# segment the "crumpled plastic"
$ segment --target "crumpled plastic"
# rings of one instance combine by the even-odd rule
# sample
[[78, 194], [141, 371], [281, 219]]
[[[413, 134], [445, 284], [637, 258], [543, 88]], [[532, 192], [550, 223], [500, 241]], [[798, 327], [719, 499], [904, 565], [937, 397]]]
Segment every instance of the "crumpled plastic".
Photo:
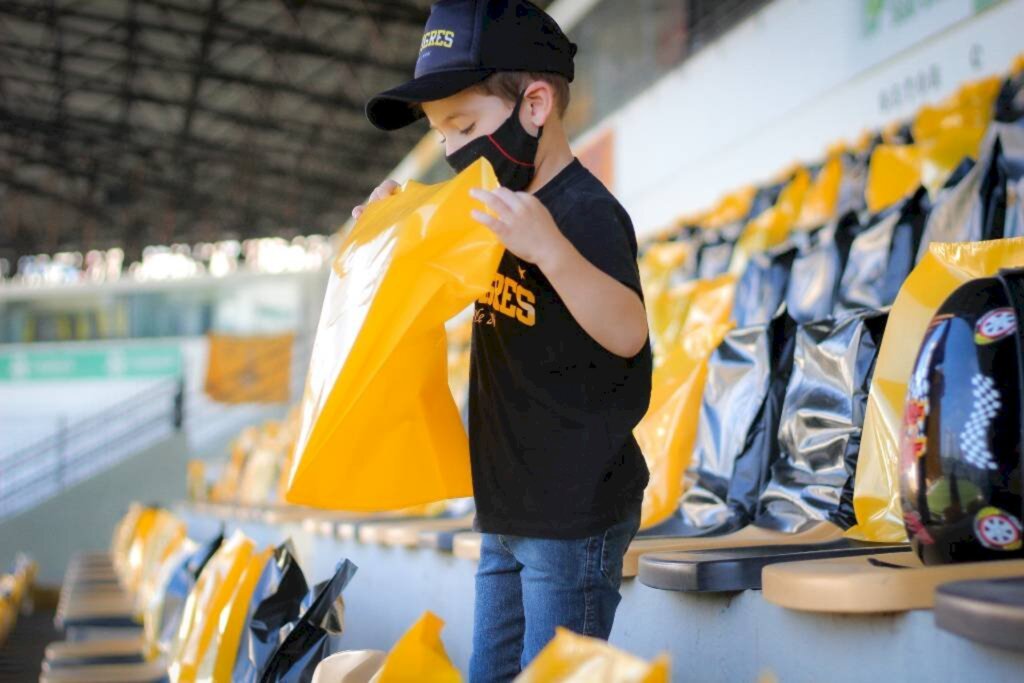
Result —
[[236, 683], [248, 683], [255, 680], [266, 665], [288, 631], [300, 615], [300, 603], [308, 592], [308, 586], [302, 570], [297, 561], [290, 540], [276, 548], [272, 557], [266, 564], [255, 588], [241, 632], [231, 679]]
[[731, 327], [730, 317], [735, 289], [735, 279], [730, 274], [711, 280], [697, 282], [684, 327], [680, 334], [680, 342], [655, 369], [652, 381], [652, 394], [648, 412], [633, 431], [647, 462], [650, 479], [644, 494], [641, 515], [641, 529], [647, 529], [672, 516], [682, 491], [682, 476], [688, 466], [693, 447], [700, 401], [707, 372], [707, 359]]
[[154, 657], [159, 653], [171, 656], [179, 644], [178, 636], [186, 603], [202, 570], [225, 540], [222, 532], [205, 541], [196, 544], [188, 539], [180, 546], [179, 551], [160, 572], [159, 588], [147, 606], [143, 619], [144, 635], [147, 646], [147, 656]]
[[799, 168], [793, 178], [780, 193], [774, 205], [758, 215], [747, 224], [737, 243], [730, 262], [729, 272], [738, 276], [742, 275], [752, 254], [770, 249], [783, 243], [789, 235], [798, 217], [811, 182], [810, 175], [806, 169]]
[[389, 652], [382, 666], [375, 676], [371, 679], [371, 683], [405, 683], [410, 680], [422, 683], [459, 683], [463, 680], [460, 673], [451, 662], [446, 652], [440, 634], [445, 622], [427, 610], [420, 618], [396, 643]]
[[240, 531], [236, 531], [213, 555], [200, 574], [185, 604], [173, 657], [167, 672], [171, 683], [190, 683], [197, 680], [199, 667], [209, 651], [216, 651], [217, 636], [220, 632], [219, 623], [222, 610], [230, 611], [231, 601], [243, 579], [255, 550], [255, 543]]
[[767, 475], [779, 452], [777, 433], [784, 396], [793, 365], [795, 324], [785, 311], [769, 323], [734, 329], [728, 333], [709, 361], [708, 377], [701, 400], [693, 462], [684, 475], [689, 486], [679, 501], [680, 523], [671, 531], [672, 535], [691, 537], [724, 534], [740, 529], [753, 521], [758, 499], [767, 482]]
[[846, 535], [852, 538], [877, 542], [905, 542], [906, 538], [899, 495], [899, 438], [909, 377], [927, 326], [937, 309], [958, 286], [973, 278], [991, 276], [1001, 268], [1024, 266], [1024, 237], [968, 243], [932, 243], [924, 257], [907, 278], [892, 307], [876, 365], [869, 395], [854, 488], [854, 507], [857, 523]]
[[801, 325], [797, 328], [792, 373], [786, 391], [779, 422], [778, 437], [780, 455], [771, 468], [770, 479], [758, 502], [757, 526], [795, 534], [818, 521], [830, 521], [845, 529], [852, 525], [852, 485], [860, 444], [869, 387], [887, 318], [887, 311], [862, 310], [837, 320], [829, 318]]
[[481, 158], [449, 182], [429, 186], [410, 182], [397, 194], [369, 205], [341, 246], [331, 274], [310, 363], [302, 409], [302, 424], [285, 498], [290, 503], [350, 511], [383, 511], [472, 494], [467, 436], [447, 382], [445, 322], [490, 289], [504, 247], [490, 229], [471, 218], [470, 209], [488, 210], [468, 195], [471, 188], [495, 189], [498, 183], [489, 164]]
[[309, 683], [319, 662], [332, 653], [334, 638], [342, 633], [344, 622], [344, 603], [341, 594], [357, 571], [357, 567], [350, 560], [344, 560], [338, 566], [332, 578], [315, 586], [301, 603], [303, 610], [302, 614], [271, 656], [260, 675], [259, 683]]
[[249, 609], [251, 604], [262, 601], [264, 595], [256, 595], [256, 589], [267, 565], [276, 550], [271, 545], [259, 552], [255, 552], [250, 556], [228, 601], [216, 616], [217, 627], [210, 644], [198, 668], [196, 679], [199, 683], [220, 683], [230, 681]]
[[936, 200], [936, 204], [928, 218], [919, 250], [920, 259], [931, 242], [965, 242], [1016, 236], [1019, 212], [1020, 198], [1010, 198], [1015, 191], [1014, 187], [1024, 174], [1024, 128], [1007, 124], [993, 124], [982, 146], [980, 160], [962, 180]]
[[862, 228], [856, 213], [850, 211], [809, 235], [809, 239], [801, 246], [792, 266], [785, 296], [787, 308], [794, 320], [800, 323], [823, 319], [830, 316], [835, 306], [840, 284], [853, 242]]
[[677, 300], [672, 287], [673, 274], [691, 257], [695, 259], [696, 253], [695, 246], [688, 242], [677, 241], [652, 244], [641, 257], [639, 265], [648, 314], [653, 345], [656, 350], [665, 346], [677, 307]]
[[835, 218], [840, 195], [840, 189], [843, 178], [844, 165], [841, 154], [836, 154], [829, 157], [819, 171], [808, 189], [793, 228], [800, 230], [808, 230], [821, 226]]
[[787, 241], [769, 250], [751, 254], [743, 274], [738, 283], [733, 315], [737, 325], [741, 327], [766, 323], [774, 317], [780, 306], [785, 301], [792, 268], [798, 252], [797, 248]]
[[667, 653], [663, 653], [650, 663], [617, 649], [600, 639], [583, 636], [558, 626], [554, 637], [528, 666], [515, 678], [513, 683], [669, 683], [671, 666]]

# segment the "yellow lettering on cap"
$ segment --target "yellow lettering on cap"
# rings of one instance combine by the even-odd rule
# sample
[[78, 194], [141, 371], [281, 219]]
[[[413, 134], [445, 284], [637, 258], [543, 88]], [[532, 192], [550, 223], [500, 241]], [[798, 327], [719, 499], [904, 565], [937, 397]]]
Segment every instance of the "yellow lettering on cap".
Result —
[[455, 35], [455, 31], [440, 29], [435, 29], [424, 33], [421, 43], [421, 52], [428, 47], [437, 47], [452, 48]]

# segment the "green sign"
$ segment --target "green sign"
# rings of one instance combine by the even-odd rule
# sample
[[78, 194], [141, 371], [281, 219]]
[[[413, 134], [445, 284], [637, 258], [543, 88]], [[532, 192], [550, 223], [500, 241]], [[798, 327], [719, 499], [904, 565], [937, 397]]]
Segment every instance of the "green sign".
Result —
[[131, 379], [154, 378], [181, 375], [183, 365], [180, 347], [171, 345], [133, 345], [117, 347], [58, 350], [52, 348], [43, 350], [0, 351], [0, 381], [78, 380], [91, 379]]
[[930, 13], [934, 9], [940, 12], [944, 17], [955, 21], [985, 10], [1004, 0], [971, 0], [970, 8], [964, 8], [960, 5], [943, 0], [862, 0], [861, 13], [862, 32], [866, 37], [880, 32], [887, 26], [893, 28], [917, 21], [923, 16]]

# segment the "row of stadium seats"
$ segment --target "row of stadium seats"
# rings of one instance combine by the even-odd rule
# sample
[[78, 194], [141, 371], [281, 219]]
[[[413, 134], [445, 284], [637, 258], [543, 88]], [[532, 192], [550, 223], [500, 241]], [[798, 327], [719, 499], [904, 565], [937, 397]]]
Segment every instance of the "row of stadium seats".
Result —
[[[641, 262], [657, 359], [651, 410], [636, 431], [651, 470], [642, 530], [627, 553], [623, 573], [657, 589], [706, 592], [764, 589], [764, 598], [785, 607], [809, 611], [888, 613], [923, 608], [962, 609], [997, 600], [1003, 621], [977, 638], [1020, 644], [1004, 635], [1023, 624], [1019, 582], [939, 588], [958, 580], [1024, 576], [1018, 542], [1001, 560], [928, 567], [912, 552], [903, 525], [895, 467], [899, 442], [879, 437], [885, 417], [866, 418], [886, 400], [899, 423], [907, 379], [893, 380], [888, 356], [917, 354], [927, 320], [957, 284], [1024, 263], [1024, 130], [1021, 126], [1024, 60], [1019, 60], [1008, 77], [967, 84], [945, 102], [923, 109], [912, 122], [830, 151], [823, 163], [788, 171], [769, 186], [737, 191], [705, 214], [683, 220], [645, 248]], [[319, 512], [287, 505], [265, 485], [258, 496], [225, 493], [237, 476], [227, 474], [198, 508], [217, 516], [273, 523], [302, 520], [308, 531], [365, 543], [436, 548], [470, 560], [479, 558], [480, 536], [470, 531], [471, 509], [463, 499], [379, 515]], [[287, 477], [290, 448], [281, 448], [277, 481]], [[237, 473], [249, 466], [244, 447], [228, 472]]]
[[[461, 676], [448, 659], [440, 635], [444, 622], [427, 611], [389, 651], [336, 651], [336, 637], [345, 629], [343, 592], [356, 574], [355, 564], [342, 560], [331, 578], [310, 588], [290, 542], [262, 548], [241, 532], [199, 540], [189, 539], [184, 522], [168, 510], [135, 504], [115, 527], [110, 552], [76, 556], [69, 566], [61, 590], [56, 622], [68, 639], [48, 646], [40, 680], [52, 682], [201, 681], [308, 681], [361, 683], [417, 680], [458, 681]], [[544, 673], [572, 666], [608, 667], [631, 673], [629, 680], [668, 681], [668, 662], [663, 657], [650, 665], [593, 640], [563, 631], [528, 670], [517, 681], [552, 680]]]
[[27, 605], [37, 570], [37, 565], [31, 559], [24, 555], [19, 555], [9, 572], [0, 573], [0, 652], [16, 624], [18, 616]]

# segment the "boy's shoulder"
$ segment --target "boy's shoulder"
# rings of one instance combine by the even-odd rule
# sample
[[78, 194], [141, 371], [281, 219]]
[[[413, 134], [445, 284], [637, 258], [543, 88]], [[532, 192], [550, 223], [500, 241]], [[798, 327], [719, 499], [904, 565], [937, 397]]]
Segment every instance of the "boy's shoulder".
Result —
[[566, 170], [565, 178], [548, 192], [544, 193], [545, 187], [538, 192], [538, 197], [551, 211], [557, 223], [591, 223], [595, 220], [614, 220], [621, 223], [632, 231], [632, 224], [627, 211], [607, 187], [588, 169], [576, 158]]

